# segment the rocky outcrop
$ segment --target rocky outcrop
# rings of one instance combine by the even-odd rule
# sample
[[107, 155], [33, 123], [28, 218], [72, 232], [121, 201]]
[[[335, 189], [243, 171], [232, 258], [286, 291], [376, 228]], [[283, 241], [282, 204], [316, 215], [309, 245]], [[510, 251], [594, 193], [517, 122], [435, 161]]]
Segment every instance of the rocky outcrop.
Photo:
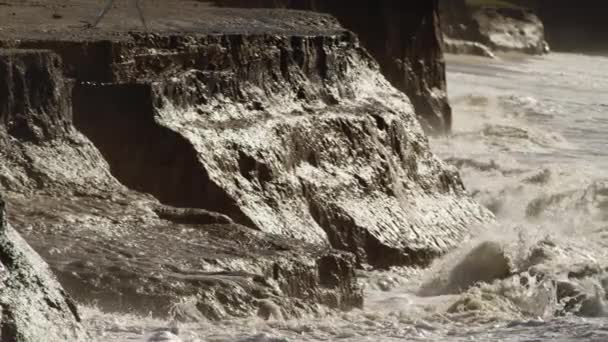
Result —
[[[220, 319], [228, 317], [256, 315], [260, 300], [270, 300], [280, 306], [285, 317], [298, 317], [328, 308], [345, 309], [362, 306], [362, 294], [354, 277], [355, 260], [352, 255], [327, 248], [323, 243], [314, 245], [260, 232], [234, 224], [230, 217], [198, 208], [178, 208], [160, 204], [152, 197], [130, 190], [117, 181], [111, 174], [125, 175], [111, 153], [105, 157], [74, 127], [73, 112], [78, 126], [89, 134], [89, 128], [83, 124], [82, 106], [91, 90], [101, 88], [125, 91], [129, 97], [143, 85], [92, 85], [85, 83], [66, 81], [62, 72], [79, 74], [78, 66], [63, 66], [58, 55], [47, 50], [27, 50], [17, 49], [0, 53], [0, 75], [6, 86], [2, 95], [8, 108], [3, 113], [0, 128], [2, 163], [0, 181], [13, 207], [11, 219], [27, 240], [50, 265], [67, 291], [81, 303], [91, 303], [109, 311], [127, 311], [162, 316], [172, 315], [182, 320]], [[167, 199], [153, 189], [143, 188], [172, 203], [192, 203], [186, 192], [181, 198], [178, 192], [189, 189], [175, 182], [182, 174], [168, 175], [148, 164], [157, 177], [170, 177], [164, 181], [181, 186]], [[57, 43], [56, 51], [64, 56], [76, 43]], [[148, 133], [145, 118], [140, 128], [131, 131], [136, 139]], [[182, 153], [169, 167], [180, 170], [179, 160], [185, 155], [178, 143], [173, 152]], [[188, 175], [195, 179], [202, 170], [186, 163]], [[114, 122], [116, 130], [114, 137], [121, 139], [120, 123]], [[118, 40], [111, 48], [118, 48], [132, 43]], [[118, 77], [130, 78], [132, 73], [123, 69]], [[133, 154], [137, 145], [121, 145]], [[31, 46], [41, 43], [33, 40], [21, 43]], [[175, 143], [170, 135], [164, 138], [168, 143]], [[106, 115], [101, 122], [107, 123], [111, 116]], [[134, 102], [136, 107], [150, 104]], [[123, 115], [129, 108], [119, 107]], [[195, 199], [207, 198], [206, 192]], [[57, 307], [63, 304], [52, 298]], [[121, 99], [109, 97], [108, 102]], [[32, 334], [39, 333], [33, 325]], [[156, 130], [168, 131], [160, 126]]]
[[473, 15], [474, 20], [478, 23], [481, 35], [485, 42], [493, 49], [497, 51], [515, 51], [533, 54], [544, 54], [549, 52], [549, 46], [545, 40], [544, 31], [544, 25], [536, 15], [524, 9], [512, 8], [483, 8], [476, 11]]
[[[481, 44], [488, 47], [493, 51], [510, 52], [514, 51], [532, 54], [544, 54], [549, 52], [549, 46], [545, 39], [544, 26], [540, 19], [529, 10], [515, 6], [511, 7], [486, 7], [472, 8], [464, 1], [456, 1], [446, 0], [441, 2], [441, 18], [445, 35], [451, 39], [469, 41], [473, 44]], [[452, 49], [453, 52], [476, 52], [480, 49]]]
[[361, 39], [361, 43], [379, 63], [383, 74], [394, 86], [405, 93], [410, 99], [418, 116], [427, 132], [442, 134], [448, 132], [451, 128], [452, 115], [446, 92], [445, 67], [442, 50], [442, 39], [439, 21], [439, 9], [438, 0], [395, 1], [391, 0], [375, 1], [371, 7], [368, 0], [318, 0], [215, 0], [211, 2], [224, 6], [247, 7], [278, 7], [309, 10], [328, 13], [334, 16], [348, 29], [352, 31]]
[[[24, 93], [38, 88], [40, 96], [56, 93], [56, 99], [37, 105], [22, 105], [26, 132], [47, 125], [60, 128], [33, 141], [6, 133], [0, 150], [7, 161], [0, 170], [0, 183], [14, 206], [12, 222], [49, 263], [68, 290], [82, 302], [95, 301], [100, 307], [165, 315], [170, 311], [183, 319], [220, 318], [255, 314], [257, 304], [270, 300], [280, 305], [284, 317], [294, 317], [328, 308], [345, 309], [362, 306], [361, 292], [354, 278], [354, 268], [366, 264], [381, 268], [397, 265], [424, 266], [468, 236], [470, 226], [492, 218], [490, 213], [469, 198], [455, 170], [442, 163], [431, 152], [410, 100], [381, 74], [379, 66], [352, 33], [342, 28], [331, 16], [298, 11], [217, 9], [205, 8], [205, 23], [173, 22], [183, 32], [173, 33], [160, 29], [150, 33], [87, 31], [65, 36], [66, 28], [0, 36], [0, 44], [17, 49], [46, 49], [35, 53], [56, 63], [46, 63], [43, 81], [23, 88], [13, 80], [27, 79], [37, 64], [23, 63], [6, 81], [15, 98], [32, 98]], [[34, 118], [58, 118], [59, 127]], [[74, 79], [72, 93], [60, 71]]]
[[532, 8], [538, 15], [544, 24], [546, 33], [547, 40], [552, 48], [561, 51], [581, 51], [595, 53], [605, 53], [607, 46], [605, 37], [608, 33], [608, 25], [605, 19], [605, 14], [608, 9], [608, 2], [601, 0], [583, 0], [579, 1], [574, 4], [568, 0], [510, 0], [521, 6]]
[[8, 223], [6, 219], [5, 204], [0, 197], [0, 306], [1, 310], [0, 321], [0, 340], [9, 342], [13, 341], [28, 342], [47, 341], [51, 342], [70, 341], [88, 341], [87, 336], [80, 322], [80, 318], [75, 304], [58, 283], [46, 264]]

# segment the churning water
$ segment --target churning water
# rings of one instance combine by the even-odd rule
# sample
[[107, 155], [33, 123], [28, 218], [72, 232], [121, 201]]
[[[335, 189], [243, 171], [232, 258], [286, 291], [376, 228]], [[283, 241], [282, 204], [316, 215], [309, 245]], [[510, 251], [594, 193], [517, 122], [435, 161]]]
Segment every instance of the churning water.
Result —
[[[455, 117], [454, 136], [431, 140], [434, 151], [460, 169], [466, 186], [473, 195], [495, 213], [498, 222], [492, 226], [474, 227], [475, 237], [461, 248], [439, 260], [429, 270], [397, 269], [387, 272], [361, 274], [361, 280], [366, 288], [366, 306], [365, 310], [290, 321], [262, 321], [257, 319], [184, 325], [181, 333], [183, 341], [408, 341], [608, 341], [608, 307], [605, 302], [608, 285], [608, 111], [608, 58], [563, 54], [554, 54], [541, 58], [506, 57], [495, 61], [470, 57], [449, 56], [448, 81]], [[89, 327], [101, 341], [143, 341], [152, 330], [169, 323], [140, 317], [108, 315], [84, 307]]]

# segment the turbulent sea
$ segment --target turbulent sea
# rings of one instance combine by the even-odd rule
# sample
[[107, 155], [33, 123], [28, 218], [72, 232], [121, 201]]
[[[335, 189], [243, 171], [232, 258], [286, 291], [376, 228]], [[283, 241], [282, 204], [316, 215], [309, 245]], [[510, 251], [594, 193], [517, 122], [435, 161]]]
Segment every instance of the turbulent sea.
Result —
[[[448, 56], [448, 85], [454, 112], [453, 136], [431, 140], [432, 150], [460, 170], [466, 187], [472, 195], [495, 213], [498, 223], [489, 226], [472, 227], [473, 235], [470, 241], [426, 270], [400, 269], [384, 272], [362, 273], [360, 279], [366, 290], [366, 306], [364, 310], [296, 320], [266, 322], [256, 319], [182, 325], [180, 335], [184, 341], [546, 341], [608, 341], [608, 306], [605, 300], [608, 287], [608, 183], [608, 58], [556, 53], [540, 58], [504, 56], [498, 60], [459, 56]], [[169, 323], [151, 318], [105, 314], [86, 306], [83, 310], [89, 328], [99, 341], [144, 341], [151, 331]]]

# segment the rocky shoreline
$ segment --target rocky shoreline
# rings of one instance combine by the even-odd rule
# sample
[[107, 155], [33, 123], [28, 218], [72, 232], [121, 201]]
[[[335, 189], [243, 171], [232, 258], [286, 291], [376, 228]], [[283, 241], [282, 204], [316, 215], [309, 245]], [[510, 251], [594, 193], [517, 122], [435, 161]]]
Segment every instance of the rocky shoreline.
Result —
[[[214, 320], [255, 315], [263, 301], [272, 301], [286, 318], [361, 307], [364, 299], [354, 273], [360, 267], [425, 266], [466, 239], [472, 226], [492, 219], [491, 213], [468, 197], [457, 172], [432, 154], [416, 111], [430, 101], [446, 102], [443, 63], [439, 32], [422, 17], [437, 18], [437, 5], [419, 8], [423, 26], [398, 28], [401, 35], [425, 34], [437, 40], [396, 47], [395, 54], [419, 61], [394, 75], [382, 61], [378, 64], [359, 39], [329, 15], [289, 10], [213, 8], [185, 0], [158, 17], [147, 33], [137, 30], [119, 14], [96, 30], [85, 30], [75, 24], [81, 14], [96, 7], [92, 0], [64, 4], [62, 16], [47, 26], [27, 25], [48, 15], [43, 6], [13, 5], [17, 17], [0, 31], [0, 118], [0, 191], [7, 201], [9, 222], [52, 269], [67, 294], [60, 304], [21, 304], [20, 310], [69, 312], [71, 298], [110, 311], [133, 312], [183, 320]], [[68, 340], [83, 340], [76, 316], [38, 321], [77, 333]], [[446, 111], [419, 112], [419, 118], [442, 117], [433, 127], [446, 130]], [[34, 285], [35, 292], [58, 287], [51, 275]], [[19, 341], [38, 341], [42, 330], [31, 329], [31, 337], [7, 337]], [[2, 337], [6, 328], [21, 320], [2, 315]], [[15, 276], [33, 262], [25, 261], [8, 274]], [[62, 341], [66, 338], [49, 336], [48, 341]], [[350, 14], [342, 12], [341, 22], [347, 21]], [[31, 14], [20, 18], [20, 10]]]

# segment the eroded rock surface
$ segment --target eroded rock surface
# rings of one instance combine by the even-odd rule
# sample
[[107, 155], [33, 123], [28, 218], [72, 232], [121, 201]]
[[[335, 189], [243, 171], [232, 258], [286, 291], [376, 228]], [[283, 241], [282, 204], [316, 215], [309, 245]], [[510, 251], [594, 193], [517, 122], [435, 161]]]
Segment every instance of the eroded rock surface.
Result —
[[287, 8], [309, 10], [331, 14], [337, 18], [343, 26], [354, 32], [360, 39], [362, 44], [378, 62], [384, 76], [397, 88], [405, 93], [411, 101], [425, 131], [435, 134], [443, 134], [451, 131], [452, 115], [451, 108], [447, 99], [445, 72], [445, 63], [443, 57], [438, 0], [415, 0], [405, 1], [379, 0], [372, 3], [366, 0], [214, 0], [204, 2], [217, 4], [223, 6], [246, 7]]
[[[149, 313], [163, 317], [173, 315], [180, 320], [221, 319], [231, 317], [253, 316], [258, 309], [257, 300], [271, 300], [283, 309], [286, 317], [296, 317], [321, 310], [318, 304], [337, 309], [347, 309], [362, 306], [362, 295], [354, 278], [355, 261], [352, 255], [325, 248], [255, 231], [235, 224], [178, 224], [156, 218], [150, 207], [153, 203], [141, 199], [117, 197], [105, 198], [64, 198], [38, 197], [36, 201], [16, 198], [12, 203], [16, 224], [25, 230], [25, 238], [41, 251], [43, 258], [49, 262], [66, 290], [82, 303], [94, 303], [103, 310], [128, 312]], [[52, 247], [44, 246], [51, 238], [54, 243]], [[44, 214], [44, 219], [31, 220]]]
[[[468, 197], [456, 172], [433, 155], [408, 97], [382, 76], [379, 66], [354, 36], [329, 15], [283, 10], [201, 9], [184, 0], [188, 13], [174, 17], [174, 7], [146, 33], [133, 32], [115, 19], [104, 23], [101, 30], [72, 32], [64, 18], [51, 28], [20, 31], [10, 25], [0, 36], [0, 45], [18, 49], [46, 49], [32, 52], [40, 58], [8, 58], [1, 60], [13, 73], [0, 74], [15, 100], [13, 108], [28, 108], [22, 112], [7, 111], [2, 118], [23, 117], [19, 136], [8, 132], [11, 120], [2, 120], [0, 183], [11, 201], [13, 223], [50, 264], [68, 290], [82, 302], [92, 302], [106, 309], [173, 314], [185, 320], [254, 315], [262, 301], [273, 301], [287, 318], [324, 310], [321, 306], [344, 309], [362, 306], [361, 292], [353, 276], [356, 266], [425, 265], [466, 238], [471, 226], [492, 218], [491, 214]], [[39, 83], [20, 86], [42, 64]], [[47, 103], [25, 100], [49, 97]], [[80, 8], [70, 1], [65, 8]], [[64, 75], [74, 79], [72, 88]]]
[[442, 0], [441, 5], [441, 19], [444, 33], [451, 39], [458, 41], [466, 41], [471, 42], [465, 50], [463, 44], [459, 44], [462, 48], [456, 49], [449, 45], [451, 53], [479, 54], [479, 49], [470, 44], [480, 44], [489, 48], [494, 51], [507, 52], [519, 52], [538, 55], [548, 53], [550, 49], [545, 39], [545, 32], [543, 23], [534, 13], [527, 9], [513, 5], [512, 7], [498, 7], [488, 6], [471, 8], [465, 0]]
[[[71, 86], [62, 75], [63, 67], [57, 54], [42, 50], [11, 50], [0, 52], [0, 74], [10, 92], [9, 100], [10, 108], [20, 108], [3, 112], [1, 129], [3, 161], [0, 179], [12, 206], [11, 216], [17, 228], [50, 265], [68, 292], [82, 303], [91, 303], [103, 309], [155, 314], [164, 317], [172, 315], [181, 320], [220, 319], [228, 317], [255, 315], [259, 300], [271, 300], [281, 307], [286, 317], [295, 317], [324, 310], [321, 305], [339, 310], [362, 306], [362, 294], [354, 278], [355, 260], [352, 255], [329, 249], [326, 245], [313, 245], [259, 232], [234, 224], [229, 217], [199, 208], [178, 208], [160, 204], [152, 197], [126, 188], [111, 175], [112, 169], [103, 156], [72, 124]], [[20, 130], [10, 130], [16, 118], [21, 119]], [[79, 84], [74, 94], [78, 95]]]
[[7, 222], [4, 201], [0, 197], [0, 340], [8, 342], [30, 342], [47, 341], [51, 342], [70, 341], [87, 341], [87, 336], [80, 322], [80, 318], [75, 304], [58, 283], [48, 266]]
[[547, 40], [552, 48], [559, 51], [582, 51], [602, 54], [606, 49], [606, 40], [605, 38], [608, 33], [608, 27], [605, 14], [608, 7], [608, 2], [601, 0], [584, 0], [578, 1], [575, 6], [570, 0], [510, 0], [521, 6], [531, 8], [537, 13], [544, 25], [547, 38]]

